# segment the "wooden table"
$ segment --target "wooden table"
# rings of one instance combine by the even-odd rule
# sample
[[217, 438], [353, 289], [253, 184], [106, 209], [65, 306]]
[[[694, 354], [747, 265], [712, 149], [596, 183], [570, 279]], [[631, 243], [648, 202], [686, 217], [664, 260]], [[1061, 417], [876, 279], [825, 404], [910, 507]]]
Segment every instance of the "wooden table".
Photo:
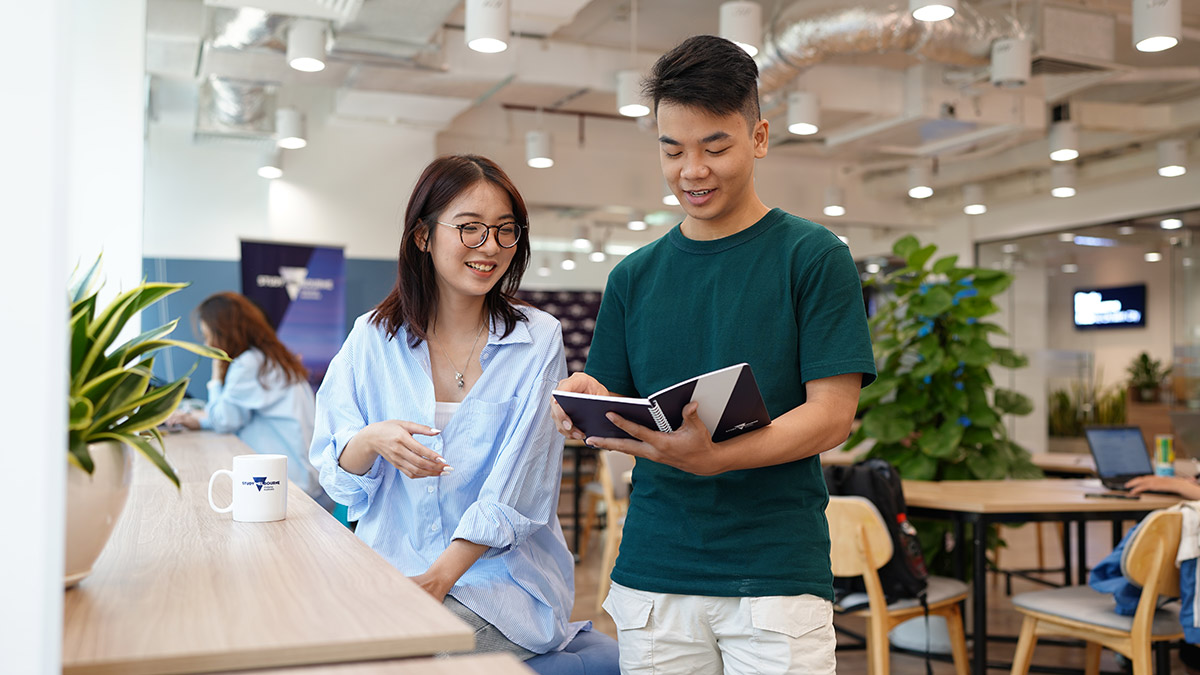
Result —
[[[1086, 576], [1086, 521], [1103, 520], [1113, 521], [1114, 546], [1120, 536], [1120, 526], [1123, 521], [1140, 519], [1149, 511], [1172, 506], [1180, 501], [1179, 497], [1160, 495], [1144, 495], [1137, 499], [1088, 498], [1084, 495], [1107, 492], [1097, 479], [1041, 479], [1035, 480], [963, 481], [902, 481], [909, 516], [943, 519], [953, 521], [956, 542], [965, 542], [965, 523], [972, 523], [973, 569], [972, 631], [976, 640], [971, 670], [978, 675], [983, 675], [987, 667], [987, 586], [985, 582], [988, 524], [1008, 522], [1056, 521], [1077, 523], [1077, 553], [1078, 577], [1082, 581]], [[956, 547], [955, 572], [959, 578], [965, 578], [964, 546]], [[1067, 583], [1071, 582], [1068, 562], [1067, 567]], [[1004, 665], [989, 664], [1007, 669]]]
[[365, 662], [350, 664], [327, 665], [239, 672], [238, 675], [530, 675], [535, 672], [511, 654], [479, 654], [433, 659], [411, 659]]
[[[230, 468], [232, 456], [251, 452], [236, 437], [200, 432], [167, 436], [168, 457], [181, 477], [182, 490], [177, 489], [147, 461], [138, 456], [128, 506], [91, 575], [64, 595], [63, 673], [183, 673], [404, 657], [473, 648], [472, 630], [330, 516], [300, 489], [289, 483], [287, 520], [270, 523], [239, 523], [210, 509], [207, 499], [208, 477], [217, 468]], [[228, 504], [232, 485], [218, 480], [214, 499]]]

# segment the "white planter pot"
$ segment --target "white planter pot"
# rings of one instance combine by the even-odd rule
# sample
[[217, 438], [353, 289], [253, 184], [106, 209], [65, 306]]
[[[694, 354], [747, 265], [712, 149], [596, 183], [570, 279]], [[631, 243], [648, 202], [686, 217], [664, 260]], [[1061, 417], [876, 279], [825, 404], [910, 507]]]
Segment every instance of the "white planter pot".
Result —
[[[926, 617], [922, 615], [899, 624], [889, 632], [889, 636], [891, 644], [901, 648], [923, 653], [927, 650], [926, 637]], [[952, 649], [945, 617], [938, 615], [931, 615], [927, 618], [929, 623], [928, 634], [928, 651], [932, 654], [951, 654]]]
[[88, 575], [107, 542], [126, 504], [132, 476], [133, 450], [124, 444], [107, 442], [89, 445], [89, 449], [95, 466], [91, 475], [68, 463], [67, 480], [67, 494], [65, 570], [64, 584], [66, 588], [72, 587]]

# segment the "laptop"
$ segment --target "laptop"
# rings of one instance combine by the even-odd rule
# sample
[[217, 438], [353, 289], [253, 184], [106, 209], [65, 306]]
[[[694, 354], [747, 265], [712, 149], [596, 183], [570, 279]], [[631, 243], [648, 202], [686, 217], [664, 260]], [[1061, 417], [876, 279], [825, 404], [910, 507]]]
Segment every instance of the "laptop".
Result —
[[1140, 427], [1134, 426], [1095, 426], [1085, 428], [1085, 433], [1090, 451], [1094, 459], [1096, 471], [1104, 487], [1113, 490], [1126, 491], [1125, 483], [1135, 477], [1155, 473]]

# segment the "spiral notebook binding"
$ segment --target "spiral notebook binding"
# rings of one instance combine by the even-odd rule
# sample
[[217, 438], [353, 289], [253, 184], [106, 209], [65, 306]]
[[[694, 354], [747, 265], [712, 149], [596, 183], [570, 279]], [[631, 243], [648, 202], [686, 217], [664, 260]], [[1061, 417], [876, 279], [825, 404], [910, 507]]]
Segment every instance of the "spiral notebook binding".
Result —
[[670, 433], [672, 430], [666, 416], [657, 402], [654, 402], [650, 408], [650, 413], [659, 430], [664, 433]]

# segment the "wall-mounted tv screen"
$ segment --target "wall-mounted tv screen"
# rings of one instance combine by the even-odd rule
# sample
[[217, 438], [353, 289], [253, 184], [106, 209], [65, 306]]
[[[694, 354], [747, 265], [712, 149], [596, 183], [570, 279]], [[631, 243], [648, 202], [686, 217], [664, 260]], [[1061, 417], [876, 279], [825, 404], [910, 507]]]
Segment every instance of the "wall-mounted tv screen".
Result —
[[1075, 329], [1084, 330], [1145, 326], [1146, 294], [1146, 284], [1128, 286], [1085, 289], [1076, 289], [1073, 299], [1074, 321]]

